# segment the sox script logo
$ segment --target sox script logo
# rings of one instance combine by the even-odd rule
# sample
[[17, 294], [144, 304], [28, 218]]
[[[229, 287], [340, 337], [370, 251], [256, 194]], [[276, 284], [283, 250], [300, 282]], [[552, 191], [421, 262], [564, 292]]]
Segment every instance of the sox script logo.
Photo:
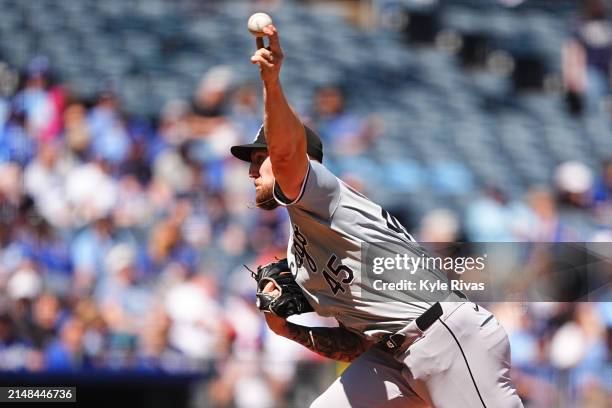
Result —
[[307, 250], [308, 242], [306, 236], [301, 233], [298, 226], [294, 224], [293, 235], [293, 241], [292, 252], [295, 256], [296, 268], [291, 265], [291, 271], [295, 278], [297, 274], [297, 268], [300, 268], [306, 262], [307, 267], [311, 273], [317, 273], [318, 271], [317, 266], [314, 260]]
[[[346, 293], [349, 285], [353, 283], [355, 274], [352, 269], [342, 263], [337, 255], [332, 253], [327, 261], [326, 266], [322, 271], [325, 280], [334, 296], [340, 293]], [[297, 269], [305, 264], [309, 272], [314, 274], [320, 271], [316, 263], [308, 251], [308, 240], [306, 236], [302, 234], [298, 226], [294, 224], [293, 229], [293, 244], [291, 250], [295, 258], [295, 262], [291, 261], [290, 268], [295, 280], [297, 276]]]

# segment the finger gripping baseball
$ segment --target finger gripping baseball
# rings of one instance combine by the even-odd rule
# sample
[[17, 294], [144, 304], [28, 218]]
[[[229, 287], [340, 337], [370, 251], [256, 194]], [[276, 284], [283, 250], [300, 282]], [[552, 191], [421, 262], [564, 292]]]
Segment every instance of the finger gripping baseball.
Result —
[[259, 49], [265, 48], [265, 46], [264, 41], [262, 37], [257, 37], [256, 40], [256, 48]]
[[[252, 274], [257, 283], [257, 305], [260, 310], [285, 318], [295, 314], [300, 314], [313, 311], [312, 307], [308, 302], [301, 289], [294, 279], [288, 266], [287, 259], [283, 259], [257, 268]], [[262, 292], [269, 282], [273, 282], [278, 291], [277, 296]]]

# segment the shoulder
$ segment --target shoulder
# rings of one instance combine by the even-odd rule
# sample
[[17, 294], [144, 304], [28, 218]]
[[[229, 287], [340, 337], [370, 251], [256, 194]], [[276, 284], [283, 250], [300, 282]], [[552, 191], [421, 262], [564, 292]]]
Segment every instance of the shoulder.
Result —
[[315, 216], [320, 219], [331, 219], [338, 205], [343, 191], [342, 182], [326, 167], [322, 164], [313, 160], [309, 160], [308, 169], [299, 193], [296, 199], [292, 201], [287, 200], [279, 186], [275, 183], [274, 192], [274, 196], [276, 200], [280, 205], [297, 210], [308, 212], [311, 216]]

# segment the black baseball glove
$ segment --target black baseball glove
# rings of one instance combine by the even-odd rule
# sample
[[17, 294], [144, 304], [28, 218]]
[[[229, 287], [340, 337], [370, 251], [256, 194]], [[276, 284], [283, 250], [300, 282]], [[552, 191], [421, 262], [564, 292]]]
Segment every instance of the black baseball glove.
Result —
[[[287, 258], [261, 266], [255, 271], [250, 271], [257, 284], [257, 305], [260, 310], [285, 318], [295, 314], [300, 314], [310, 312], [314, 310], [308, 302], [301, 289], [294, 279], [288, 265]], [[269, 282], [273, 282], [279, 293], [275, 296], [269, 293], [263, 293], [264, 289]]]

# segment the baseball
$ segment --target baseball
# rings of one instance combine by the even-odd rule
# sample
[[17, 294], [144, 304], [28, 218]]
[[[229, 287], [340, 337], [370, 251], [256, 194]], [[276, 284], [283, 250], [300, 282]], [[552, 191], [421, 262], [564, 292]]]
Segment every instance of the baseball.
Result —
[[250, 16], [247, 24], [249, 32], [256, 37], [264, 37], [263, 28], [271, 24], [272, 24], [272, 19], [268, 14], [259, 12], [260, 13], [255, 13]]

